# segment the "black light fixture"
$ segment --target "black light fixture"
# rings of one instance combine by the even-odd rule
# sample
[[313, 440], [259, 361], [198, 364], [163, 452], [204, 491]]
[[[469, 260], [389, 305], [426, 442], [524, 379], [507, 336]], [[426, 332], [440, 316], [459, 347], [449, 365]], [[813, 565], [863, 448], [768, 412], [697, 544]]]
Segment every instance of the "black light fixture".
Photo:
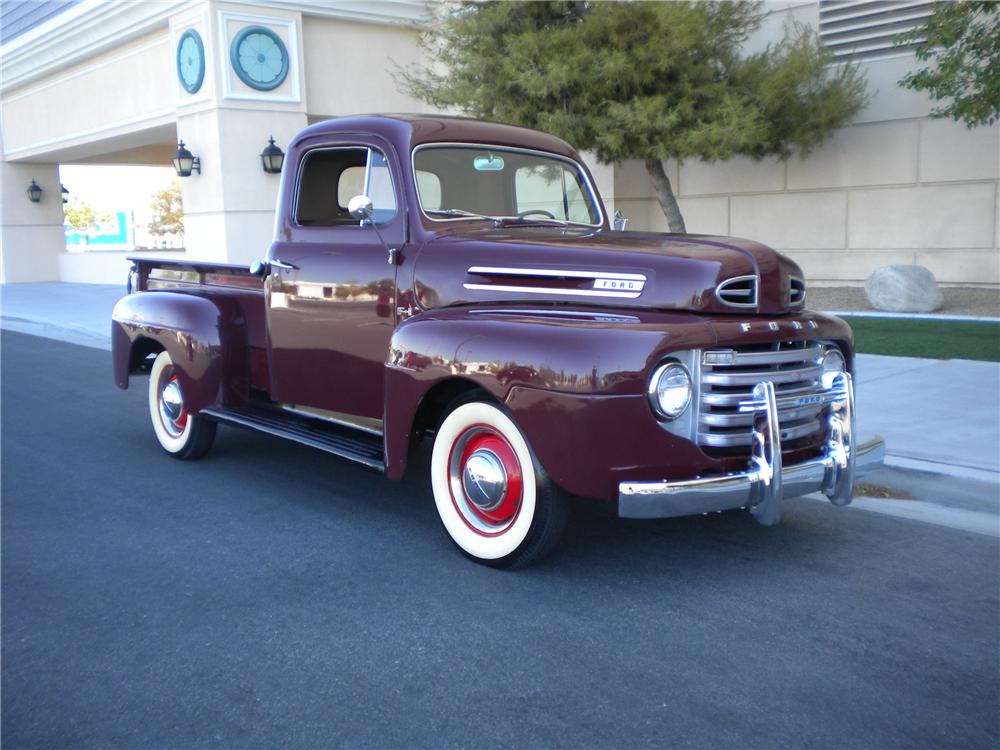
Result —
[[68, 201], [67, 195], [68, 196], [70, 191], [63, 185], [60, 182], [60, 186], [62, 195], [62, 203], [67, 205]]
[[178, 149], [171, 158], [172, 163], [175, 169], [176, 173], [179, 177], [186, 177], [191, 175], [193, 170], [201, 175], [200, 159], [185, 148], [184, 142], [180, 141], [178, 145]]
[[281, 172], [285, 155], [283, 151], [276, 145], [273, 136], [272, 136], [260, 155], [264, 172], [270, 174], [277, 174]]
[[30, 202], [39, 203], [43, 192], [43, 189], [32, 179], [31, 185], [27, 188], [26, 192]]

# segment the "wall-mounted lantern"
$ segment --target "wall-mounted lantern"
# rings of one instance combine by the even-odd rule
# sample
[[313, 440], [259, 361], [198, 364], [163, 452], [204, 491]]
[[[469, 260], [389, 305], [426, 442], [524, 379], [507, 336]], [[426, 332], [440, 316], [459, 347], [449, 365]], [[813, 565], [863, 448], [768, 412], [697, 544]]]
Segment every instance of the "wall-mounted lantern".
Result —
[[68, 199], [69, 191], [64, 185], [60, 184], [61, 191], [62, 195], [62, 203], [67, 205]]
[[43, 192], [43, 189], [32, 179], [31, 185], [27, 188], [26, 192], [31, 203], [39, 203]]
[[281, 148], [276, 145], [273, 136], [272, 136], [260, 155], [262, 162], [263, 172], [270, 174], [277, 174], [281, 172], [285, 155]]
[[194, 170], [201, 175], [200, 158], [194, 155], [186, 148], [184, 142], [180, 141], [178, 145], [178, 149], [170, 159], [175, 169], [176, 173], [179, 177], [189, 177]]

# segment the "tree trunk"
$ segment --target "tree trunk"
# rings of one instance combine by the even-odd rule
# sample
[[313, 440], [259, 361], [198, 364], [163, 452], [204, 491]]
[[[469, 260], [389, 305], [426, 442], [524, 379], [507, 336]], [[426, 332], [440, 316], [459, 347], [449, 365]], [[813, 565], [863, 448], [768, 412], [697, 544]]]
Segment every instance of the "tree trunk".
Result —
[[662, 161], [657, 159], [647, 159], [645, 163], [646, 169], [653, 183], [659, 203], [668, 223], [670, 231], [674, 233], [686, 233], [685, 223], [672, 188], [671, 183], [663, 167]]

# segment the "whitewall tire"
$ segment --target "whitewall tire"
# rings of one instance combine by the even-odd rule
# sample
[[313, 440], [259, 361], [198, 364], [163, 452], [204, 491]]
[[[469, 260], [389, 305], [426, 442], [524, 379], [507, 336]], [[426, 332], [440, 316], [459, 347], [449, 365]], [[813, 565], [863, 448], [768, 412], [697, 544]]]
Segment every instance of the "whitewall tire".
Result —
[[541, 558], [554, 547], [565, 525], [566, 514], [565, 499], [545, 476], [524, 437], [513, 421], [499, 406], [483, 401], [471, 401], [457, 406], [445, 417], [435, 436], [431, 460], [432, 489], [440, 519], [452, 541], [472, 560], [495, 567], [521, 567]]
[[154, 433], [162, 448], [174, 457], [182, 459], [196, 459], [202, 457], [211, 447], [216, 431], [216, 423], [188, 412], [178, 378], [176, 369], [167, 351], [162, 351], [157, 355], [152, 366], [149, 381], [149, 408]]

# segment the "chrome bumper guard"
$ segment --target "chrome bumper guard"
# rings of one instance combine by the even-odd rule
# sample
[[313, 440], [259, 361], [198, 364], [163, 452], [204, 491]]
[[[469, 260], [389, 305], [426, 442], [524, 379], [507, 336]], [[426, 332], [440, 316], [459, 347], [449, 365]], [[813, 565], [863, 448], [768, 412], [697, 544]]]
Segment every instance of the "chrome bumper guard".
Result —
[[[744, 507], [763, 525], [773, 525], [780, 521], [783, 499], [821, 491], [837, 506], [851, 503], [856, 477], [880, 467], [884, 463], [885, 443], [880, 436], [860, 445], [855, 445], [854, 388], [850, 373], [825, 373], [823, 377], [823, 392], [812, 396], [777, 398], [772, 381], [761, 382], [753, 390], [753, 399], [739, 403], [740, 412], [754, 414], [750, 465], [744, 472], [672, 482], [623, 482], [619, 484], [618, 515], [627, 518], [659, 518], [690, 515]], [[778, 420], [778, 405], [799, 405], [807, 399], [808, 403], [829, 405], [828, 421], [829, 435], [823, 455], [795, 465], [782, 466], [780, 426]]]

